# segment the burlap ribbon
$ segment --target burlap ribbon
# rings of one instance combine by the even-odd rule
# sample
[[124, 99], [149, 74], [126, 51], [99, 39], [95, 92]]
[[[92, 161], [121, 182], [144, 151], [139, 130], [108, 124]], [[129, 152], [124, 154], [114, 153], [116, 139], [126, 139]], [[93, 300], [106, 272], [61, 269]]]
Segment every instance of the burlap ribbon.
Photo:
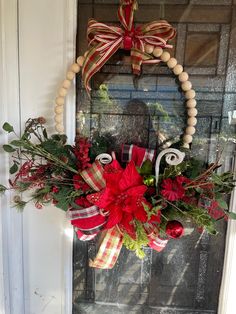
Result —
[[136, 0], [122, 0], [118, 10], [118, 18], [122, 27], [103, 24], [93, 19], [88, 22], [87, 36], [89, 47], [83, 66], [82, 73], [85, 87], [88, 93], [89, 93], [91, 89], [89, 85], [90, 80], [94, 74], [98, 72], [101, 68], [117, 50], [121, 49], [130, 50], [131, 60], [133, 73], [139, 75], [141, 70], [142, 63], [151, 63], [155, 64], [161, 61], [152, 57], [153, 56], [145, 52], [145, 45], [148, 44], [155, 47], [172, 48], [172, 46], [168, 44], [168, 40], [172, 39], [176, 33], [175, 29], [170, 24], [164, 20], [155, 21], [136, 27], [134, 25], [134, 11], [137, 10], [138, 5]]

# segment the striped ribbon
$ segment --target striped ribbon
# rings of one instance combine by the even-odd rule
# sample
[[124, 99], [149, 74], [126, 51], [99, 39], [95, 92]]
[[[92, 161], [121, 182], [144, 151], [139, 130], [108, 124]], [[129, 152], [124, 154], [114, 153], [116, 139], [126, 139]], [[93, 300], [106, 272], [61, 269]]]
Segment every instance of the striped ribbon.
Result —
[[136, 166], [141, 167], [143, 163], [147, 160], [149, 160], [152, 162], [153, 162], [155, 158], [156, 152], [154, 149], [148, 149], [139, 147], [135, 145], [122, 144], [121, 158], [122, 162], [128, 162], [132, 160], [133, 160]]
[[141, 26], [134, 28], [134, 11], [137, 10], [137, 0], [122, 0], [118, 10], [118, 18], [121, 24], [121, 27], [108, 25], [99, 22], [93, 19], [89, 20], [88, 24], [87, 35], [89, 49], [84, 62], [82, 72], [85, 87], [88, 93], [91, 91], [89, 83], [93, 75], [98, 72], [101, 68], [117, 50], [122, 49], [131, 50], [131, 60], [133, 73], [139, 76], [142, 63], [151, 63], [155, 64], [161, 61], [153, 58], [153, 56], [145, 52], [145, 44], [149, 44], [155, 47], [172, 48], [172, 46], [166, 43], [175, 36], [176, 32], [174, 28], [167, 22], [163, 20], [151, 22]]
[[116, 226], [107, 231], [103, 240], [100, 246], [97, 254], [94, 260], [90, 260], [89, 265], [91, 267], [99, 268], [104, 269], [112, 269], [115, 264], [119, 256], [121, 248], [122, 248], [123, 237], [117, 228]]

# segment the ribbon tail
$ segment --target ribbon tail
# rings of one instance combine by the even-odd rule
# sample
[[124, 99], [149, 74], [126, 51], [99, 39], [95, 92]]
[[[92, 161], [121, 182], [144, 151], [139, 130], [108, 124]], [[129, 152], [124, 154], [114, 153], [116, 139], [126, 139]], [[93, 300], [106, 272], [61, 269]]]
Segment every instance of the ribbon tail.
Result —
[[133, 73], [140, 76], [141, 68], [142, 63], [148, 60], [152, 60], [153, 58], [154, 57], [141, 50], [136, 48], [132, 48], [131, 51], [131, 61], [132, 65]]
[[90, 94], [91, 89], [90, 85], [90, 81], [93, 75], [99, 71], [102, 67], [109, 59], [120, 47], [122, 42], [122, 38], [116, 40], [112, 45], [105, 50], [103, 52], [102, 47], [105, 43], [100, 43], [90, 49], [84, 62], [82, 73], [82, 75], [87, 93]]
[[119, 256], [122, 246], [123, 241], [123, 237], [119, 231], [116, 226], [107, 231], [103, 240], [99, 248], [99, 250], [94, 260], [90, 260], [89, 262], [89, 266], [91, 267], [103, 269], [112, 269], [114, 266]]

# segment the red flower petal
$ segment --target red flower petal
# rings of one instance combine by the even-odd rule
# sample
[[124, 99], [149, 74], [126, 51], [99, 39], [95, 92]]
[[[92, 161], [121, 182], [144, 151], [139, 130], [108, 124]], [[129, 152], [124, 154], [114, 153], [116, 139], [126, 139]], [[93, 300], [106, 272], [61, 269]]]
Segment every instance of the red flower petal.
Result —
[[131, 161], [127, 166], [124, 171], [121, 179], [119, 183], [119, 187], [121, 191], [124, 191], [132, 187], [138, 186], [143, 184], [143, 180], [136, 169], [135, 165], [133, 161]]
[[123, 215], [123, 212], [116, 206], [114, 205], [110, 207], [110, 213], [108, 217], [108, 220], [105, 227], [108, 229], [112, 228], [114, 226], [119, 223], [122, 219]]
[[134, 224], [132, 223], [133, 219], [133, 216], [131, 214], [125, 213], [123, 216], [122, 220], [121, 220], [120, 224], [122, 228], [123, 229], [133, 238], [135, 238], [136, 235], [135, 232]]

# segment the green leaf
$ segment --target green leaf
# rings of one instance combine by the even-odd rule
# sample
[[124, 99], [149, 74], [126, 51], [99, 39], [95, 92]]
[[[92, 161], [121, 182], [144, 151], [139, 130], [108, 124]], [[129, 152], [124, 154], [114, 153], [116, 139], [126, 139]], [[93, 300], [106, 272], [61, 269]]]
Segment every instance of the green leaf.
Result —
[[9, 143], [12, 145], [18, 147], [22, 146], [23, 142], [22, 144], [22, 141], [18, 140], [14, 140]]
[[45, 139], [48, 139], [48, 137], [46, 129], [43, 129], [43, 135]]
[[145, 175], [153, 174], [152, 173], [152, 168], [153, 166], [151, 161], [150, 160], [146, 160], [143, 164], [140, 170], [140, 174]]
[[217, 201], [219, 205], [220, 208], [224, 209], [228, 209], [228, 205], [226, 201], [221, 198], [217, 199]]
[[12, 126], [7, 122], [5, 122], [2, 127], [3, 129], [4, 130], [9, 133], [14, 132], [14, 130], [13, 126]]
[[18, 165], [15, 163], [14, 163], [9, 170], [10, 174], [13, 174], [17, 172], [18, 170]]
[[5, 193], [5, 192], [7, 189], [8, 188], [0, 184], [0, 195]]
[[227, 212], [227, 214], [226, 212], [227, 216], [231, 219], [236, 220], [236, 213], [232, 212]]
[[16, 151], [17, 150], [12, 147], [13, 146], [7, 145], [3, 145], [3, 148], [5, 152], [11, 153]]

